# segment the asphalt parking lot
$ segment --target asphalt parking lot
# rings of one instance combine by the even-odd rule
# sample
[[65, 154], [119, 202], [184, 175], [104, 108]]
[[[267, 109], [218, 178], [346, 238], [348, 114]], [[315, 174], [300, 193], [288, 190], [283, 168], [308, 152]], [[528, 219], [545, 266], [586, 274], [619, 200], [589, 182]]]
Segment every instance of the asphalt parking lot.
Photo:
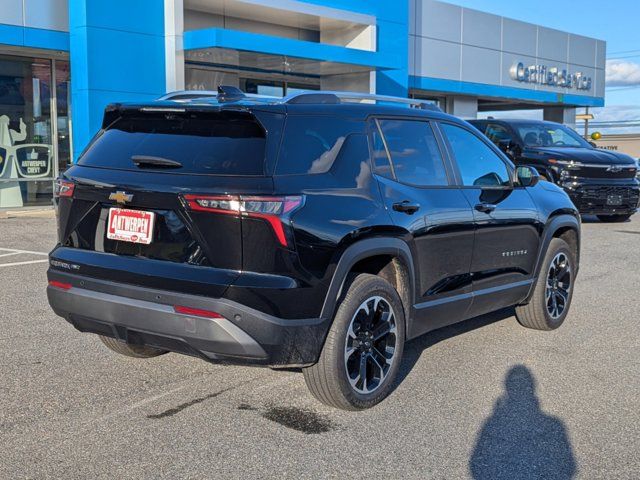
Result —
[[640, 297], [640, 214], [629, 223], [605, 224], [586, 220], [583, 226], [583, 256], [571, 311], [563, 328], [553, 332], [538, 332], [521, 328], [509, 310], [475, 319], [424, 336], [406, 346], [400, 386], [384, 403], [369, 411], [349, 414], [322, 406], [309, 395], [301, 373], [212, 365], [194, 358], [171, 354], [148, 360], [128, 359], [108, 351], [95, 336], [79, 333], [49, 310], [45, 293], [46, 255], [55, 243], [54, 218], [13, 218], [0, 221], [0, 478], [352, 478], [368, 476], [379, 478], [609, 478], [631, 479], [640, 478], [640, 336], [638, 326]]

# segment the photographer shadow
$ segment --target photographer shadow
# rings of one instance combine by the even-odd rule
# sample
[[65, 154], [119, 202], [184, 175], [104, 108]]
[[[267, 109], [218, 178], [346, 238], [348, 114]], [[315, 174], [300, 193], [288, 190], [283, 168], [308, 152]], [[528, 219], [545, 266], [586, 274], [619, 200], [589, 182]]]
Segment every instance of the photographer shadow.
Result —
[[484, 423], [479, 433], [469, 465], [472, 477], [477, 480], [490, 479], [494, 480], [507, 479], [511, 480], [524, 479], [570, 479], [575, 476], [577, 469], [576, 462], [566, 429], [562, 421], [555, 417], [544, 413], [540, 408], [538, 399], [535, 392], [535, 380], [528, 368], [522, 365], [511, 367], [505, 378], [505, 392], [497, 401], [491, 416]]

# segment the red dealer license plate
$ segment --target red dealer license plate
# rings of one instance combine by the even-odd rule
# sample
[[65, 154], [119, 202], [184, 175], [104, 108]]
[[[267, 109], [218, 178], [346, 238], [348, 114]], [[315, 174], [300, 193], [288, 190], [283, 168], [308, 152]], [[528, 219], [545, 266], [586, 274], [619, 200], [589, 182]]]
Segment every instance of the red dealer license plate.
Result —
[[143, 211], [117, 208], [110, 208], [108, 220], [107, 238], [109, 239], [135, 243], [150, 244], [152, 240], [154, 227], [155, 213]]

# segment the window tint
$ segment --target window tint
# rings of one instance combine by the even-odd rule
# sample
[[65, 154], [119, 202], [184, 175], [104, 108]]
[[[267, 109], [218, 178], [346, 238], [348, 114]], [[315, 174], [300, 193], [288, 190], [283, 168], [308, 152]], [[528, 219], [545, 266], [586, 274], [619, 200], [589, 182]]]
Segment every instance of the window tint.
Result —
[[506, 165], [494, 151], [478, 137], [467, 130], [451, 124], [443, 123], [441, 127], [448, 140], [460, 170], [464, 186], [502, 186], [509, 185], [509, 172]]
[[141, 170], [133, 162], [132, 157], [137, 156], [157, 157], [180, 163], [181, 168], [159, 169], [153, 170], [171, 174], [264, 175], [265, 133], [252, 116], [233, 112], [224, 112], [204, 115], [192, 113], [175, 114], [157, 113], [145, 113], [128, 114], [116, 120], [109, 128], [96, 138], [79, 160], [79, 165], [130, 170]]
[[[423, 121], [379, 119], [377, 122], [382, 133], [390, 154], [396, 179], [403, 183], [422, 186], [442, 186], [449, 185], [442, 157], [434, 134], [429, 122]], [[374, 149], [380, 143], [374, 135]], [[373, 156], [378, 157], [377, 152]]]
[[334, 117], [321, 116], [291, 115], [287, 118], [285, 130], [276, 169], [277, 175], [300, 174], [316, 174], [328, 172], [333, 165], [348, 135], [353, 132], [362, 132], [362, 123]]
[[511, 141], [512, 139], [511, 135], [506, 128], [500, 125], [494, 124], [489, 124], [486, 130], [485, 134], [493, 143], [497, 144], [503, 141]]
[[518, 133], [527, 147], [545, 146], [564, 147], [578, 147], [591, 148], [589, 144], [578, 134], [574, 131], [564, 126], [548, 123], [536, 123], [532, 124], [522, 124], [517, 126]]

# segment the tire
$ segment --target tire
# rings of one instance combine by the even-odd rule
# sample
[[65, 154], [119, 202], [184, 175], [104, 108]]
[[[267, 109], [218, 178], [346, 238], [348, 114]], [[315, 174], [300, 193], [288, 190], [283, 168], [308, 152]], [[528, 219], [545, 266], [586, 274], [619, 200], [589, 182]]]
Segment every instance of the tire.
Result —
[[126, 343], [110, 337], [99, 335], [100, 340], [111, 350], [122, 355], [135, 358], [152, 358], [167, 353], [167, 351], [148, 346], [134, 345]]
[[[573, 294], [576, 268], [576, 255], [566, 242], [558, 238], [553, 238], [548, 247], [530, 303], [516, 307], [516, 317], [519, 323], [525, 327], [538, 330], [552, 330], [558, 328], [564, 321], [569, 311]], [[549, 279], [553, 276], [552, 263], [555, 272], [562, 274], [563, 258], [569, 267], [568, 277], [563, 276], [555, 281]], [[554, 310], [554, 301], [558, 309]]]
[[627, 221], [631, 216], [631, 214], [623, 214], [621, 215], [597, 215], [597, 217], [601, 222], [608, 223], [619, 223]]
[[[344, 410], [363, 410], [374, 406], [388, 396], [394, 387], [402, 356], [405, 339], [405, 320], [403, 304], [398, 293], [390, 283], [379, 276], [368, 274], [360, 274], [349, 278], [345, 294], [339, 304], [317, 364], [303, 369], [305, 381], [312, 394], [324, 404]], [[390, 332], [376, 341], [375, 337], [385, 330]], [[365, 369], [363, 378], [361, 367], [363, 356]]]

